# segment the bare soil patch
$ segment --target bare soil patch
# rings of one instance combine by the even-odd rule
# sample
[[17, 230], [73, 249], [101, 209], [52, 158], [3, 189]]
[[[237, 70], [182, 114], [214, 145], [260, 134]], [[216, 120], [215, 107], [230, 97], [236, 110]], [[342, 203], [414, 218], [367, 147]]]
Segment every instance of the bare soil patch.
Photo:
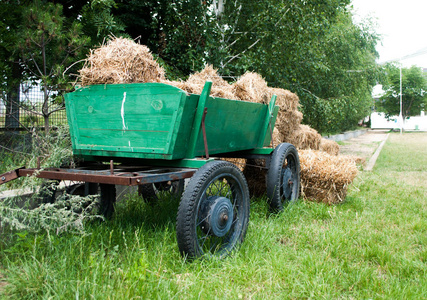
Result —
[[0, 275], [0, 294], [2, 294], [4, 290], [4, 287], [8, 284], [5, 279], [4, 275], [1, 272]]
[[[400, 179], [399, 180], [408, 185], [410, 185], [414, 187], [427, 187], [427, 172], [409, 171], [405, 172], [405, 176], [401, 176], [400, 172], [391, 171], [388, 175], [393, 176], [397, 176], [395, 177]], [[427, 200], [427, 189], [424, 190], [424, 192]]]
[[340, 154], [347, 155], [351, 155], [358, 156], [365, 159], [365, 161], [369, 161], [370, 158], [374, 153], [382, 141], [385, 139], [388, 132], [384, 131], [368, 131], [368, 132], [358, 137], [347, 140], [340, 143]]

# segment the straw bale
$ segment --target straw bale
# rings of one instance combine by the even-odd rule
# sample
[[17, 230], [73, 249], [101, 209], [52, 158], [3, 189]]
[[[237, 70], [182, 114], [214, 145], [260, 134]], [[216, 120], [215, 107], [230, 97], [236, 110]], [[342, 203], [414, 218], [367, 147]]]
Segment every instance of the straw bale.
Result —
[[[191, 94], [196, 94], [200, 95], [203, 89], [204, 85], [198, 84], [192, 84], [187, 82], [177, 81], [164, 81], [162, 82], [179, 88]], [[212, 86], [210, 96], [212, 97], [216, 97], [228, 99], [236, 99], [234, 95], [231, 91], [230, 89], [225, 89], [222, 87], [220, 88]]]
[[356, 163], [356, 165], [364, 165], [366, 162], [366, 158], [360, 156], [350, 155], [341, 155], [342, 158], [345, 158], [351, 161], [352, 162]]
[[273, 141], [274, 147], [275, 147], [281, 143], [282, 143], [284, 139], [283, 140], [283, 136], [277, 128], [274, 128], [273, 133], [273, 137], [272, 135]]
[[194, 94], [201, 94], [202, 91], [207, 80], [212, 81], [212, 86], [210, 96], [213, 97], [217, 97], [229, 99], [236, 99], [236, 98], [232, 91], [232, 86], [228, 82], [224, 80], [218, 75], [217, 70], [213, 69], [212, 65], [207, 65], [204, 70], [195, 73], [191, 75], [186, 82], [164, 82], [180, 88], [189, 93]]
[[104, 45], [94, 50], [92, 50], [87, 59], [85, 66], [79, 71], [81, 79], [82, 85], [99, 84], [133, 83], [144, 82], [158, 82], [164, 79], [164, 71], [154, 59], [148, 47], [136, 43], [132, 40], [123, 38], [114, 38]]
[[237, 99], [245, 101], [267, 104], [269, 101], [269, 96], [267, 82], [263, 79], [261, 75], [251, 72], [247, 72], [236, 81], [232, 86], [233, 92]]
[[246, 159], [242, 158], [219, 158], [222, 160], [230, 162], [234, 164], [243, 172], [246, 164]]
[[302, 195], [307, 199], [330, 204], [340, 203], [345, 199], [347, 192], [348, 186], [352, 183], [358, 172], [355, 162], [350, 160], [346, 157], [330, 155], [322, 151], [304, 150], [300, 150], [299, 155], [301, 170], [301, 185]]
[[275, 127], [278, 128], [278, 129], [285, 139], [292, 135], [296, 131], [299, 129], [301, 122], [303, 118], [303, 114], [300, 112], [296, 110], [290, 111], [285, 111], [279, 110], [276, 121]]
[[223, 87], [230, 88], [231, 90], [230, 84], [226, 81], [218, 74], [216, 69], [214, 69], [212, 65], [206, 65], [204, 69], [202, 71], [194, 73], [195, 74], [190, 75], [186, 82], [186, 83], [194, 85], [201, 85], [203, 89], [203, 87], [206, 81], [212, 81], [212, 85], [216, 87]]
[[320, 134], [314, 129], [307, 125], [303, 125], [301, 124], [297, 130], [293, 131], [290, 135], [286, 137], [286, 141], [294, 145], [298, 149], [304, 149], [319, 150], [320, 144], [322, 138]]
[[228, 99], [232, 99], [237, 100], [237, 99], [231, 89], [231, 87], [229, 84], [229, 88], [219, 87], [214, 87], [214, 85], [211, 89], [211, 93], [210, 96], [212, 97], [216, 97]]
[[273, 95], [277, 95], [276, 101], [276, 105], [278, 105], [279, 106], [281, 111], [296, 111], [298, 108], [299, 103], [299, 99], [297, 95], [287, 90], [279, 88], [273, 88], [269, 87], [267, 90], [267, 95], [270, 100]]
[[183, 90], [191, 94], [200, 94], [202, 89], [203, 89], [203, 86], [192, 84], [190, 84], [186, 82], [180, 81], [175, 81], [163, 80], [160, 82], [174, 86]]
[[339, 153], [340, 148], [339, 145], [335, 141], [324, 138], [322, 138], [320, 144], [319, 149], [322, 151], [326, 152], [331, 155], [338, 155]]

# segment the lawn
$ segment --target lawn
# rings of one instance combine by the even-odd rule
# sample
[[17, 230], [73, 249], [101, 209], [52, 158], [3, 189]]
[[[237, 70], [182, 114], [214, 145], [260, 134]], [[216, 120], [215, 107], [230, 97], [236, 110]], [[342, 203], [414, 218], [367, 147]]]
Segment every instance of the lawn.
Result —
[[133, 196], [117, 204], [116, 216], [109, 222], [93, 222], [86, 225], [86, 235], [46, 232], [37, 234], [24, 232], [12, 233], [4, 229], [0, 247], [0, 292], [3, 298], [22, 299], [46, 298], [63, 299], [126, 299], [130, 298], [155, 299], [288, 299], [302, 298], [325, 299], [427, 299], [427, 175], [427, 133], [391, 133], [373, 171], [360, 173], [343, 204], [334, 207], [301, 200], [278, 215], [268, 215], [265, 199], [251, 199], [251, 220], [245, 241], [240, 249], [224, 260], [209, 259], [189, 262], [180, 257], [175, 238], [175, 221], [178, 202], [171, 199], [165, 199], [151, 207]]

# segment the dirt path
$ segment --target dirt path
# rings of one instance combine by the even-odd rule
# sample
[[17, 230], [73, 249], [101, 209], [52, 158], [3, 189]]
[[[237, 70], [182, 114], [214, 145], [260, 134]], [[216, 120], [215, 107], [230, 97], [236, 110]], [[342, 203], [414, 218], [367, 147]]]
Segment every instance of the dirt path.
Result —
[[358, 137], [347, 140], [339, 143], [340, 145], [340, 154], [347, 155], [352, 155], [360, 157], [365, 160], [365, 165], [370, 159], [373, 155], [383, 140], [387, 138], [388, 131], [378, 131], [370, 131]]
[[6, 283], [5, 278], [1, 272], [1, 269], [0, 271], [0, 295], [3, 294], [4, 288], [7, 284], [7, 281]]

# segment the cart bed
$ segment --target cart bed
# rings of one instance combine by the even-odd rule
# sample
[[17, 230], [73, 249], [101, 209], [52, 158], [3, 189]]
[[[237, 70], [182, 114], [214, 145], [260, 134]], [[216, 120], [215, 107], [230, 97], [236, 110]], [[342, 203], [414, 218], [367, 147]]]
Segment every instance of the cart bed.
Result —
[[81, 88], [65, 97], [67, 113], [74, 155], [89, 160], [105, 160], [121, 158], [155, 159], [172, 160], [202, 156], [206, 153], [203, 134], [200, 128], [200, 106], [207, 110], [204, 124], [209, 154], [215, 154], [246, 150], [269, 145], [271, 138], [270, 134], [266, 134], [265, 119], [269, 118], [269, 124], [273, 129], [278, 107], [274, 107], [272, 119], [267, 105], [256, 103], [209, 97], [210, 85], [204, 100], [202, 95], [189, 94], [176, 87], [160, 83], [139, 83], [134, 84], [94, 85]]

